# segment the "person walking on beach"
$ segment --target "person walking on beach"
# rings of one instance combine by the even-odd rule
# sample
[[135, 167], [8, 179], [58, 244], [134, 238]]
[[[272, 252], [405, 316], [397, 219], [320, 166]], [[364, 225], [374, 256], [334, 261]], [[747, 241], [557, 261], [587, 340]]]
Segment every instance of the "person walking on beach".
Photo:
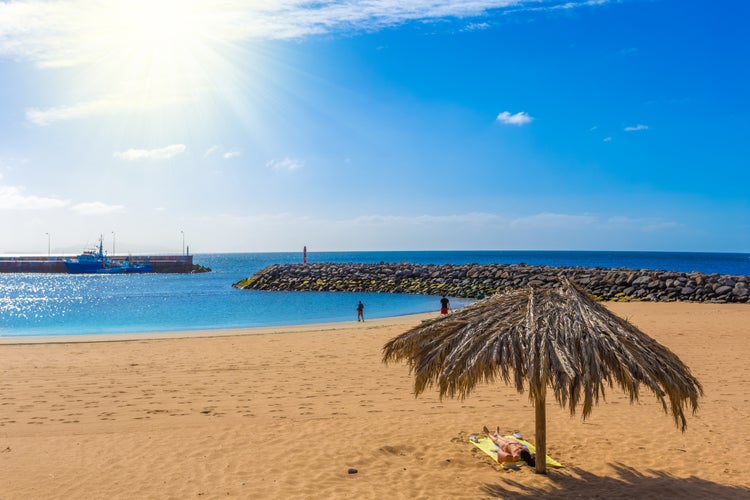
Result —
[[444, 294], [440, 300], [441, 307], [440, 312], [442, 314], [448, 314], [450, 308], [450, 304], [449, 299], [448, 300]]
[[357, 321], [361, 321], [364, 322], [364, 306], [361, 300], [360, 300], [357, 306]]

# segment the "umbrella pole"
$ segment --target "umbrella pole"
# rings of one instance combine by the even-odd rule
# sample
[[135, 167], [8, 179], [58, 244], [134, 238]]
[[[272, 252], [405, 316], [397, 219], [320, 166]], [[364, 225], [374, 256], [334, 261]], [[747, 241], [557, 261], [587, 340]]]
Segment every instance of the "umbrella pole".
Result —
[[538, 474], [546, 474], [546, 399], [546, 383], [542, 390], [537, 392], [537, 396], [535, 399], [535, 427], [536, 449], [536, 465], [535, 469]]

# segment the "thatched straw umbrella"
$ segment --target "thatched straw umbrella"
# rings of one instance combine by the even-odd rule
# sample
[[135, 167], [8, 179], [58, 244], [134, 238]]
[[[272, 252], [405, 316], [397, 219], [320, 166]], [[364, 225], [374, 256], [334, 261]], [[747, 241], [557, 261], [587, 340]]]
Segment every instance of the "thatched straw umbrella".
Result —
[[583, 420], [590, 415], [593, 405], [605, 397], [605, 386], [612, 388], [615, 381], [629, 397], [632, 403], [638, 400], [641, 385], [650, 389], [662, 404], [665, 413], [671, 413], [677, 426], [684, 432], [686, 427], [684, 410], [689, 406], [696, 412], [699, 396], [703, 394], [702, 386], [676, 355], [629, 323], [590, 298], [566, 278], [562, 277], [558, 288], [539, 288], [529, 287], [495, 295], [446, 316], [427, 321], [388, 342], [384, 347], [384, 362], [406, 360], [415, 376], [415, 396], [434, 384], [438, 386], [441, 399], [445, 396], [465, 398], [479, 382], [493, 382], [498, 379], [514, 384], [520, 394], [528, 387], [530, 401], [535, 403], [535, 435], [537, 451], [536, 472], [546, 473], [546, 422], [545, 403], [547, 387], [551, 388], [557, 402], [563, 407], [568, 407], [572, 415], [581, 407]]

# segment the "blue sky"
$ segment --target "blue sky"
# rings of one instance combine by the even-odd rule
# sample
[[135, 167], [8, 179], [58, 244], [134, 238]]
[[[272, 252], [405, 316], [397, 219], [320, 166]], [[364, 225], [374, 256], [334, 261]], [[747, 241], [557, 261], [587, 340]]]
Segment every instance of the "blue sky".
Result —
[[183, 235], [192, 252], [323, 250], [506, 249], [715, 251], [750, 252], [749, 137], [750, 42], [745, 30], [750, 8], [744, 1], [611, 0], [323, 1], [280, 0], [273, 2], [144, 0], [0, 1], [0, 253], [47, 253], [48, 234], [52, 253], [75, 253], [104, 234], [105, 248], [123, 252], [180, 252]]

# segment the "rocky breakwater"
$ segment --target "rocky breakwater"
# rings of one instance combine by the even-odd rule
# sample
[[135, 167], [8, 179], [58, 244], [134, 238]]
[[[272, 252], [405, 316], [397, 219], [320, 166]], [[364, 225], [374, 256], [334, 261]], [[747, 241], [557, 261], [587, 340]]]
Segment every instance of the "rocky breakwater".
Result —
[[565, 275], [599, 300], [618, 301], [681, 301], [727, 303], [750, 303], [750, 277], [713, 274], [672, 272], [666, 271], [572, 267], [530, 266], [525, 264], [457, 265], [424, 265], [405, 263], [356, 264], [338, 263], [316, 263], [312, 264], [291, 264], [270, 266], [232, 286], [243, 289], [286, 291], [332, 291], [406, 293], [473, 298], [482, 298], [497, 292], [527, 286], [554, 287], [559, 285], [558, 276]]

